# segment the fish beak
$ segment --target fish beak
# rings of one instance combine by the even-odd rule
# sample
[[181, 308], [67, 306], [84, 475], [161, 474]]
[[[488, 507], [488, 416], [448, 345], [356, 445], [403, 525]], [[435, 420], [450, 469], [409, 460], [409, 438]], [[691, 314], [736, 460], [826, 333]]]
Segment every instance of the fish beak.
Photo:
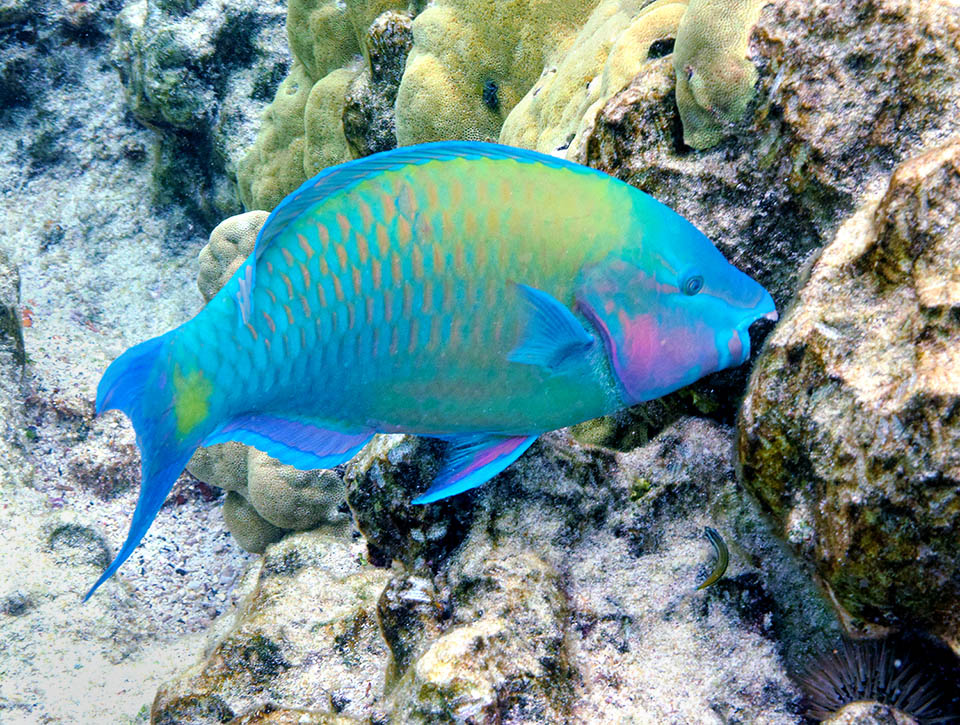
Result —
[[763, 315], [763, 319], [765, 319], [776, 322], [779, 318], [779, 313], [775, 309]]

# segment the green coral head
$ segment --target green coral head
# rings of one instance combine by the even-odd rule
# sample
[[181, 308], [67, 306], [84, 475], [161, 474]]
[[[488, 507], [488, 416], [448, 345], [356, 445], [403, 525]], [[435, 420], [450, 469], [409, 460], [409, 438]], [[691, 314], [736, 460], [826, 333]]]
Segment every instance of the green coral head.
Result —
[[710, 58], [698, 68], [688, 65], [688, 79], [690, 90], [698, 106], [714, 115], [718, 121], [733, 124], [742, 119], [754, 95], [754, 89], [758, 76], [756, 69], [748, 60], [722, 56]]
[[696, 149], [706, 149], [719, 143], [733, 125], [741, 121], [754, 97], [758, 73], [747, 58], [750, 33], [766, 0], [691, 0], [678, 28], [674, 56], [676, 79], [676, 99], [684, 130], [684, 143]]

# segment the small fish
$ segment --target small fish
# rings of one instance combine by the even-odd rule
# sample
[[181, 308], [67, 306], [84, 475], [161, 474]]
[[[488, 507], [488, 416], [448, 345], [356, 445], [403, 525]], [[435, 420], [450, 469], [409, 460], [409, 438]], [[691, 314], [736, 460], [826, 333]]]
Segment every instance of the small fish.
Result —
[[492, 144], [443, 142], [396, 149], [326, 169], [283, 200], [268, 218], [247, 261], [200, 313], [180, 327], [129, 349], [108, 367], [97, 390], [97, 412], [119, 408], [133, 421], [142, 458], [142, 488], [126, 542], [87, 597], [121, 565], [143, 537], [178, 475], [198, 447], [239, 440], [299, 469], [329, 468], [349, 460], [378, 432], [404, 432], [446, 439], [452, 447], [434, 483], [414, 503], [429, 503], [480, 485], [514, 462], [540, 434], [661, 396], [712, 372], [743, 363], [750, 354], [749, 325], [760, 318], [777, 319], [773, 301], [764, 288], [728, 263], [705, 236], [673, 211], [633, 187], [594, 170], [539, 153]]
[[718, 581], [723, 575], [727, 568], [729, 560], [729, 554], [727, 546], [718, 532], [714, 529], [710, 527], [705, 527], [704, 533], [712, 545], [716, 555], [716, 560], [712, 571], [706, 580], [695, 589], [700, 590], [710, 586]]

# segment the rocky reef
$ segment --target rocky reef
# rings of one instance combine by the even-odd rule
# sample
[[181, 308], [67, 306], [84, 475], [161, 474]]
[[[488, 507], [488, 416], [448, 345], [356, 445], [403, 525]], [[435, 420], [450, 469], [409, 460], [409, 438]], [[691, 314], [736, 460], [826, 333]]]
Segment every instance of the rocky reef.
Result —
[[745, 484], [772, 514], [779, 531], [809, 559], [837, 599], [858, 621], [932, 627], [947, 637], [957, 638], [960, 586], [956, 547], [960, 529], [960, 326], [956, 313], [960, 306], [960, 139], [899, 164], [882, 196], [865, 199], [821, 255], [788, 314], [775, 331], [757, 364], [742, 411], [738, 446]]
[[[929, 713], [960, 718], [960, 696], [948, 688], [960, 649], [960, 453], [960, 11], [951, 0], [593, 0], [561, 1], [239, 0], [90, 0], [33, 13], [23, 0], [0, 0], [0, 200], [8, 234], [0, 243], [0, 525], [14, 533], [0, 544], [8, 584], [0, 589], [0, 718], [173, 723], [802, 722], [806, 713], [835, 722], [886, 722]], [[423, 507], [409, 502], [429, 486], [447, 451], [441, 441], [380, 434], [351, 461], [333, 471], [298, 471], [236, 442], [200, 449], [130, 565], [82, 610], [70, 609], [113, 554], [134, 502], [140, 466], [132, 432], [122, 416], [92, 417], [93, 388], [105, 363], [128, 346], [178, 324], [219, 291], [249, 254], [270, 209], [307, 178], [334, 164], [401, 145], [444, 139], [496, 140], [584, 163], [634, 185], [680, 212], [713, 239], [726, 257], [773, 292], [782, 320], [754, 325], [752, 361], [654, 402], [541, 437], [517, 462], [482, 488]], [[913, 672], [911, 659], [886, 656], [907, 640], [948, 662], [902, 699], [881, 698], [889, 672]], [[817, 701], [808, 683], [848, 677], [841, 652], [873, 652], [857, 686], [876, 701], [849, 707], [836, 691]], [[722, 578], [700, 590], [716, 562], [705, 528], [715, 529], [730, 558]], [[891, 647], [846, 641], [890, 636]], [[88, 689], [108, 705], [83, 704]]]
[[[719, 712], [748, 721], [794, 722], [799, 694], [786, 672], [831, 639], [837, 625], [803, 568], [778, 545], [757, 508], [737, 483], [732, 463], [733, 430], [714, 423], [687, 418], [629, 454], [578, 444], [564, 432], [544, 436], [531, 452], [484, 489], [437, 506], [409, 507], [409, 498], [428, 485], [441, 452], [404, 436], [380, 436], [346, 468], [347, 496], [364, 539], [314, 532], [291, 535], [268, 547], [262, 563], [251, 574], [250, 591], [229, 630], [214, 641], [198, 665], [160, 690], [152, 710], [156, 722], [178, 722], [188, 714], [200, 724], [260, 712], [309, 712], [314, 721], [341, 716], [345, 722], [608, 722], [628, 711], [640, 719], [702, 722]], [[711, 588], [695, 591], [711, 568], [711, 549], [703, 534], [704, 524], [722, 531], [732, 554], [727, 576]]]

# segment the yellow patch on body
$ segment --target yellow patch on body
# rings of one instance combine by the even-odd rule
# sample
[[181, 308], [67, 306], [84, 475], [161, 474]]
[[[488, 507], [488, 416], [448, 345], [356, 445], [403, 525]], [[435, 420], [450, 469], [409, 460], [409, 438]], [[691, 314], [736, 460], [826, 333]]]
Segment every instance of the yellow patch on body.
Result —
[[175, 393], [174, 413], [176, 418], [177, 432], [184, 437], [209, 415], [209, 402], [213, 392], [213, 385], [204, 375], [202, 371], [196, 370], [184, 375], [180, 366], [176, 365], [174, 369], [173, 382]]

